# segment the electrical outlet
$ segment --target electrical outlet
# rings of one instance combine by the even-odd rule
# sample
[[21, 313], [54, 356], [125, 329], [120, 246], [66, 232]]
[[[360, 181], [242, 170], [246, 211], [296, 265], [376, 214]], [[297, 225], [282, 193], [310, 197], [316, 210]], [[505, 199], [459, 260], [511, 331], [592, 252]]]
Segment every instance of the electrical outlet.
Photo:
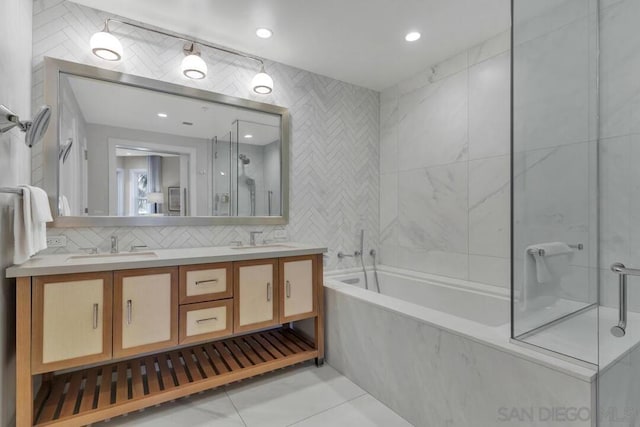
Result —
[[279, 229], [274, 231], [274, 237], [278, 239], [285, 239], [287, 238], [287, 234], [286, 230], [282, 229]]
[[67, 239], [66, 236], [62, 235], [58, 235], [54, 236], [48, 236], [47, 239], [47, 246], [50, 247], [66, 247], [67, 243]]

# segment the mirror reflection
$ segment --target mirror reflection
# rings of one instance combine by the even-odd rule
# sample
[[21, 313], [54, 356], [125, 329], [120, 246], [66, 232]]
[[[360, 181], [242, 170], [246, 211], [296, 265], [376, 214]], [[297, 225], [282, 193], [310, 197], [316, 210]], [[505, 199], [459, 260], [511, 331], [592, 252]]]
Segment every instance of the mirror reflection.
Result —
[[282, 215], [281, 185], [282, 151], [281, 116], [274, 114], [107, 81], [61, 73], [59, 83], [58, 216], [108, 216], [129, 217], [152, 216], [220, 216], [257, 217]]

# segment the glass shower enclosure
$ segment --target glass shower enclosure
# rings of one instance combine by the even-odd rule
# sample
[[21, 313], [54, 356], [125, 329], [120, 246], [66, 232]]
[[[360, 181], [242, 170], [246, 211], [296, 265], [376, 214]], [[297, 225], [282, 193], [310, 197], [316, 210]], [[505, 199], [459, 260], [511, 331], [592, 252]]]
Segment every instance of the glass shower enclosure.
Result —
[[612, 0], [544, 1], [512, 0], [512, 313], [511, 334], [514, 341], [597, 370], [598, 376], [594, 420], [600, 426], [640, 426], [640, 279], [640, 242], [640, 39], [640, 0]]

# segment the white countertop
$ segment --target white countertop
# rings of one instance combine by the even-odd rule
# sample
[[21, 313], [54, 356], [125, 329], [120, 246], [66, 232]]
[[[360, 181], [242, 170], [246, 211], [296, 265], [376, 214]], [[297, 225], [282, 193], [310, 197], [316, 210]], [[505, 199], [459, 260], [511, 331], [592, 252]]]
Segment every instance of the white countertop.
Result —
[[268, 245], [244, 246], [240, 248], [228, 247], [209, 247], [178, 249], [167, 249], [147, 250], [136, 253], [123, 252], [114, 255], [104, 254], [93, 255], [79, 254], [61, 254], [36, 256], [22, 264], [9, 267], [6, 271], [6, 278], [105, 271], [173, 266], [273, 258], [316, 254], [328, 252], [326, 247], [287, 242], [281, 242]]

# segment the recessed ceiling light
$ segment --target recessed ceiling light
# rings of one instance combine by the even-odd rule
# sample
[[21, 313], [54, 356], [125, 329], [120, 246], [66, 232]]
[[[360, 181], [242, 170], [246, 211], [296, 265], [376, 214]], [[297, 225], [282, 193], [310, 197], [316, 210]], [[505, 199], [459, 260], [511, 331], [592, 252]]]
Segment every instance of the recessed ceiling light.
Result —
[[244, 134], [244, 138], [249, 139], [250, 139], [254, 136], [250, 134], [246, 134], [245, 136]]
[[166, 118], [169, 116], [165, 113], [158, 113], [157, 116], [162, 118]]
[[417, 41], [419, 38], [420, 40], [421, 35], [419, 32], [410, 32], [406, 34], [405, 39], [406, 41], [410, 42]]
[[267, 28], [258, 28], [256, 31], [256, 35], [260, 38], [267, 39], [273, 36], [273, 31]]

